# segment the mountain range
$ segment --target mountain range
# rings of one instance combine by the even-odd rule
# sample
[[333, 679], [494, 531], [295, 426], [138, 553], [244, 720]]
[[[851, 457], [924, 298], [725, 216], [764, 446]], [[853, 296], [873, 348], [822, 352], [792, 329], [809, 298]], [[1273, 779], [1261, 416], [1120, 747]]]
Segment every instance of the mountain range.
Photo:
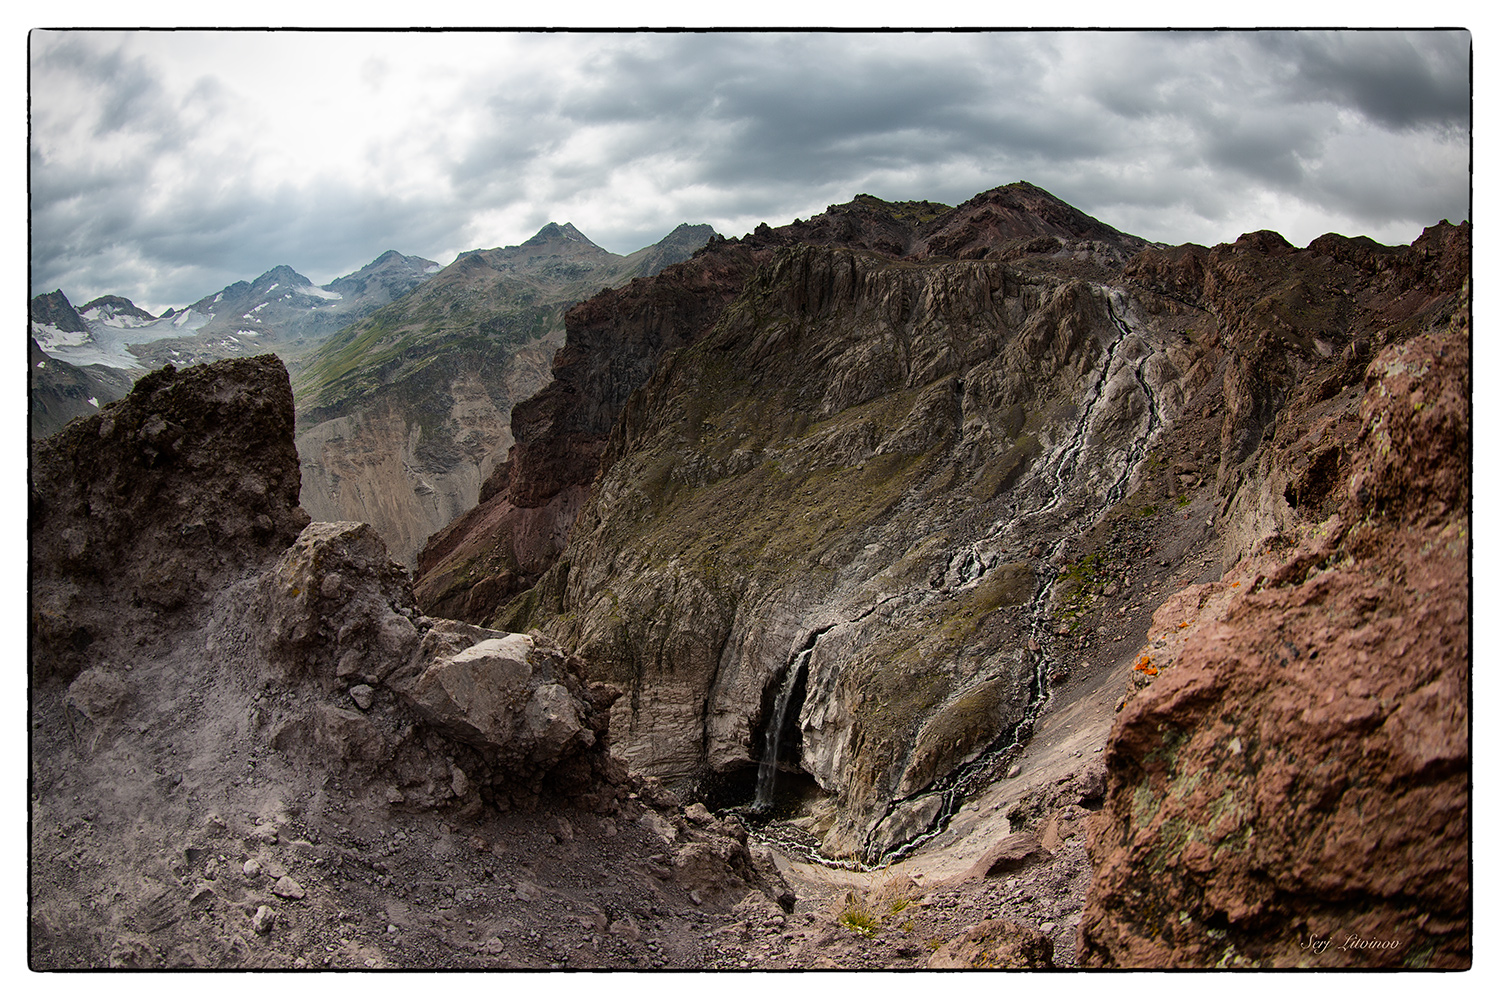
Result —
[[32, 362], [32, 437], [54, 433], [64, 422], [120, 397], [143, 371], [274, 351], [294, 372], [303, 473], [303, 504], [321, 519], [351, 518], [374, 523], [399, 557], [412, 565], [425, 538], [477, 502], [479, 486], [510, 443], [509, 408], [545, 383], [552, 352], [562, 343], [562, 314], [568, 307], [606, 286], [646, 277], [688, 256], [715, 235], [708, 225], [680, 225], [660, 241], [623, 257], [601, 249], [570, 223], [550, 223], [520, 246], [466, 252], [445, 269], [426, 259], [388, 251], [358, 271], [320, 287], [284, 264], [156, 318], [121, 296], [102, 296], [76, 311], [61, 290], [32, 299], [31, 330], [39, 356]]

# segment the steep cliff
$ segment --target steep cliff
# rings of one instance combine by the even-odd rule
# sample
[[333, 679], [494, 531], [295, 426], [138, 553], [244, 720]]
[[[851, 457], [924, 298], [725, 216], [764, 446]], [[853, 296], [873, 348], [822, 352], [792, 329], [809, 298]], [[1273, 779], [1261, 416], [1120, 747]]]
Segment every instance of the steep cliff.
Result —
[[[1379, 332], [1394, 343], [1378, 352], [1351, 389], [1331, 396], [1310, 385], [1282, 411], [1258, 470], [1302, 515], [1284, 531], [1268, 535], [1217, 581], [1176, 593], [1158, 609], [1147, 653], [1159, 674], [1120, 713], [1109, 740], [1109, 789], [1089, 841], [1097, 872], [1080, 933], [1080, 963], [1103, 966], [1356, 967], [1468, 968], [1471, 963], [1472, 862], [1470, 856], [1470, 329], [1467, 292], [1426, 313], [1424, 333], [1405, 339], [1398, 325]], [[1462, 233], [1431, 231], [1419, 243], [1461, 252]]]

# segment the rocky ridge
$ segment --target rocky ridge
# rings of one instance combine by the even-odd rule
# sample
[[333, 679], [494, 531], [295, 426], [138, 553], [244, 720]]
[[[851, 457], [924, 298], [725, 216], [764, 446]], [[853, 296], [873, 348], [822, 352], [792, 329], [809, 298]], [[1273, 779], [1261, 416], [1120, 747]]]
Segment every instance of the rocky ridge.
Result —
[[[646, 382], [662, 355], [691, 343], [709, 329], [750, 278], [777, 250], [799, 245], [833, 246], [924, 259], [937, 255], [927, 246], [929, 232], [947, 256], [1002, 256], [1032, 246], [1054, 272], [1083, 276], [1100, 274], [1101, 253], [1112, 259], [1146, 245], [1096, 223], [1082, 230], [1090, 239], [1056, 238], [1054, 218], [1081, 214], [1031, 185], [1020, 182], [980, 195], [959, 209], [930, 202], [889, 203], [865, 194], [814, 217], [774, 229], [764, 224], [742, 238], [714, 240], [686, 262], [655, 277], [598, 294], [568, 314], [568, 340], [552, 361], [552, 380], [512, 413], [515, 447], [482, 488], [480, 504], [434, 536], [419, 561], [418, 593], [425, 606], [478, 621], [494, 614], [512, 597], [534, 584], [557, 559], [625, 400]], [[1051, 205], [1041, 214], [1026, 210]]]

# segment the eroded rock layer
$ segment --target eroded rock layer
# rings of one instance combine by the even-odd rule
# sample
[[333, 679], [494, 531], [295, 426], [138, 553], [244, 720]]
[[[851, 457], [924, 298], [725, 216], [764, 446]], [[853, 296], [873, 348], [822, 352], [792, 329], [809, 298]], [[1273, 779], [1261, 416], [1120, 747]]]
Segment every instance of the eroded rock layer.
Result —
[[1358, 395], [1329, 410], [1291, 408], [1269, 451], [1291, 498], [1300, 488], [1293, 457], [1273, 445], [1306, 436], [1324, 442], [1338, 458], [1324, 474], [1331, 516], [1267, 538], [1218, 582], [1180, 591], [1157, 610], [1148, 657], [1159, 674], [1119, 715], [1108, 746], [1108, 794], [1089, 841], [1097, 872], [1080, 934], [1080, 962], [1099, 966], [1214, 966], [1467, 968], [1472, 961], [1469, 766], [1470, 339], [1466, 297], [1451, 321], [1376, 354]]

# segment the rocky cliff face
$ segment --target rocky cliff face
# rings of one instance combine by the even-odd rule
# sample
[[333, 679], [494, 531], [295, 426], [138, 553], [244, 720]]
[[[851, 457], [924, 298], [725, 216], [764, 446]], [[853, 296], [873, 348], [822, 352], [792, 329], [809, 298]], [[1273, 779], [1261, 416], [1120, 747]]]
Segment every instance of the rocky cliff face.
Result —
[[[499, 627], [547, 630], [626, 692], [612, 708], [611, 745], [635, 767], [727, 803], [773, 802], [816, 833], [826, 854], [885, 857], [940, 830], [964, 793], [1003, 773], [1043, 712], [1064, 710], [1077, 690], [1131, 674], [1163, 586], [1211, 578], [1273, 534], [1326, 511], [1347, 456], [1333, 439], [1284, 439], [1292, 414], [1362, 399], [1365, 370], [1379, 345], [1410, 338], [1448, 303], [1467, 269], [1468, 227], [1437, 226], [1407, 249], [1329, 236], [1300, 251], [1264, 232], [1215, 248], [1150, 248], [1019, 185], [918, 222], [859, 198], [846, 211], [710, 248], [678, 272], [575, 309], [555, 383], [517, 412], [535, 414], [483, 504], [428, 549], [418, 599]], [[709, 289], [711, 309], [688, 300], [690, 278], [748, 251], [741, 284]], [[798, 247], [799, 235], [835, 231], [884, 251]]]
[[1157, 611], [1147, 654], [1159, 674], [1122, 711], [1109, 738], [1109, 789], [1089, 842], [1098, 869], [1080, 934], [1080, 962], [1101, 966], [1468, 967], [1472, 961], [1469, 781], [1470, 332], [1466, 295], [1428, 316], [1428, 330], [1380, 350], [1350, 393], [1304, 392], [1281, 412], [1260, 468], [1304, 514], [1289, 530], [1267, 536], [1218, 581], [1176, 593]]
[[[946, 818], [953, 773], [1008, 746], [1033, 716], [1048, 687], [1036, 637], [1065, 536], [1130, 493], [1156, 437], [1181, 408], [1183, 376], [1195, 360], [1173, 328], [1182, 318], [1167, 302], [992, 263], [905, 264], [859, 252], [798, 247], [776, 254], [700, 342], [668, 357], [625, 409], [561, 563], [513, 610], [580, 651], [603, 677], [631, 691], [616, 704], [611, 739], [634, 767], [686, 785], [749, 785], [775, 745], [783, 766], [813, 779], [837, 820], [822, 832], [825, 852], [877, 858]], [[791, 700], [786, 732], [768, 733], [782, 689]]]

